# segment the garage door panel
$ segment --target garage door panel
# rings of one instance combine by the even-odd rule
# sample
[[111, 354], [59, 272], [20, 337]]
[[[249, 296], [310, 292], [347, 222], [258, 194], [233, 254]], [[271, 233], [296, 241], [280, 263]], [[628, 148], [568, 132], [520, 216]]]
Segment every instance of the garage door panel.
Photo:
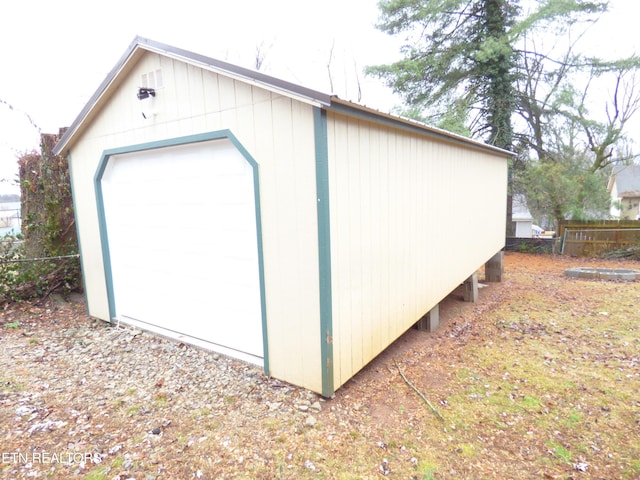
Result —
[[106, 227], [110, 248], [113, 289], [116, 314], [256, 356], [262, 357], [262, 323], [253, 168], [229, 140], [120, 155], [110, 159], [102, 180]]

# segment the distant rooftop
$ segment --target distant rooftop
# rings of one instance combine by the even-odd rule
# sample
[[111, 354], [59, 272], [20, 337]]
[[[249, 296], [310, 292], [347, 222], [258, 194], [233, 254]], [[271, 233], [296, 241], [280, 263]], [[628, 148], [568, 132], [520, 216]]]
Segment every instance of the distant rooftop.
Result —
[[[621, 197], [630, 196], [640, 196], [640, 165], [619, 165], [614, 167], [611, 180], [616, 182], [618, 195]], [[611, 192], [612, 186], [612, 182], [611, 181], [609, 189]]]

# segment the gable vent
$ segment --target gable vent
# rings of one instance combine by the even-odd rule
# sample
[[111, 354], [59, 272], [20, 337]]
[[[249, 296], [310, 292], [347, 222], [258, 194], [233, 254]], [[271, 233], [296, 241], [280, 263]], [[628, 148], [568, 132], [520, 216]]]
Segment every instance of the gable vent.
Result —
[[162, 73], [161, 69], [157, 69], [157, 70], [147, 73], [141, 75], [141, 87], [148, 88], [159, 89], [163, 87], [163, 82]]

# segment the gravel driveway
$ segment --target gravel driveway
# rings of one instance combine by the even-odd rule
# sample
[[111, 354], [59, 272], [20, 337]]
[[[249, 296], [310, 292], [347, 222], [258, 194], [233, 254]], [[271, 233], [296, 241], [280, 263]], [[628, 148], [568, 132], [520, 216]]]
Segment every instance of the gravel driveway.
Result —
[[[294, 423], [301, 429], [313, 427], [325, 401], [311, 392], [265, 377], [258, 368], [232, 359], [128, 327], [115, 327], [87, 317], [82, 302], [70, 303], [57, 299], [45, 306], [5, 309], [2, 319], [0, 358], [0, 436], [2, 443], [0, 471], [8, 478], [16, 478], [84, 476], [98, 465], [106, 465], [114, 458], [121, 458], [104, 478], [132, 478], [136, 469], [147, 472], [142, 478], [179, 478], [165, 472], [171, 463], [193, 445], [204, 441], [207, 429], [218, 437], [222, 445], [232, 443], [231, 431], [264, 421]], [[161, 448], [164, 434], [180, 432], [171, 449]], [[243, 462], [243, 451], [239, 449], [236, 460]], [[198, 426], [205, 426], [205, 434], [198, 433]], [[128, 472], [119, 476], [118, 469]]]

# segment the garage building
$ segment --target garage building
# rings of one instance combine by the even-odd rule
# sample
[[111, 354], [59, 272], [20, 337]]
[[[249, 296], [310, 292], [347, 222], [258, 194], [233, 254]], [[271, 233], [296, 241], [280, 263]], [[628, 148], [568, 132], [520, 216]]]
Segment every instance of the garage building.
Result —
[[108, 321], [127, 323], [262, 366], [266, 374], [329, 396], [502, 249], [504, 245], [509, 152], [240, 67], [137, 36], [53, 151], [69, 159], [82, 267], [89, 315]]

